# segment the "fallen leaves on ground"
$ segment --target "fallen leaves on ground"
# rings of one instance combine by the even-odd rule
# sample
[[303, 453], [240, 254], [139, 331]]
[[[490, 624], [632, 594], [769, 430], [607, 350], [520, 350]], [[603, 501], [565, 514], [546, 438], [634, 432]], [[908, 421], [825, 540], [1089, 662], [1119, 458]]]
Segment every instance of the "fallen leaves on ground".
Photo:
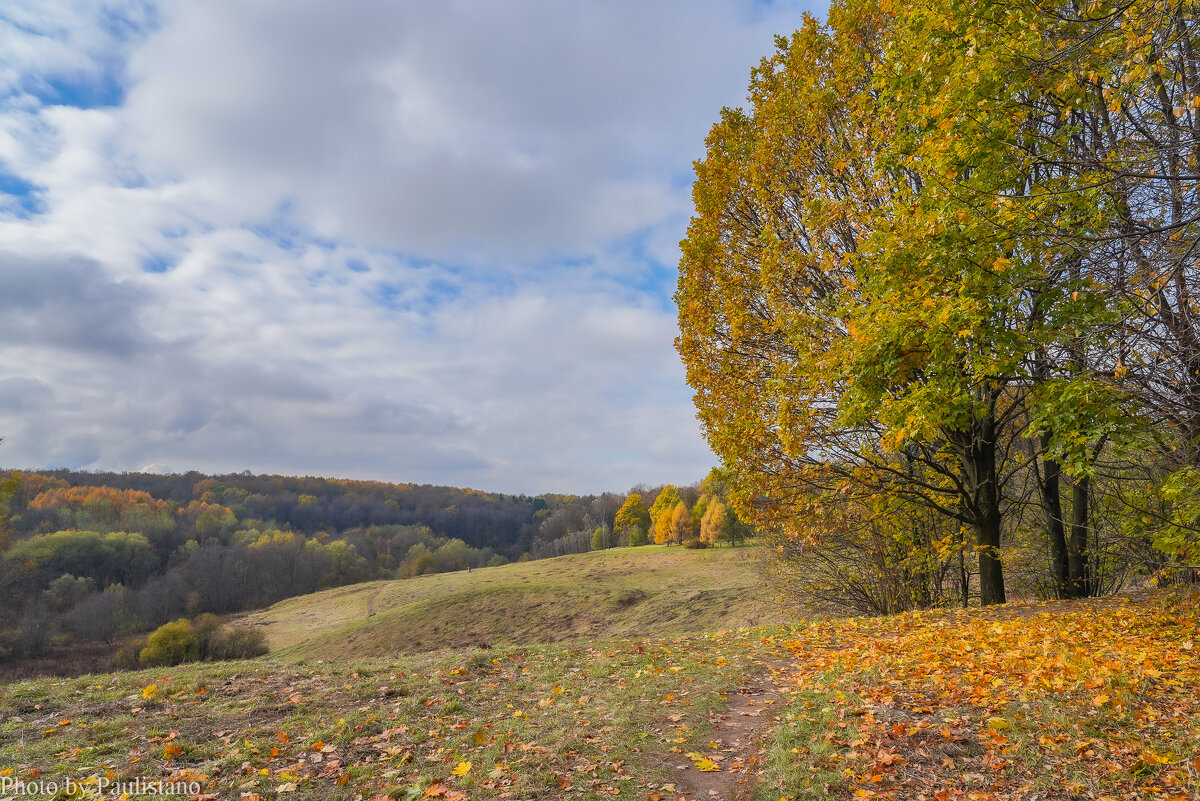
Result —
[[[1200, 658], [1190, 645], [1200, 637], [1196, 600], [1146, 594], [1138, 597], [960, 612], [911, 613], [893, 618], [816, 622], [785, 639], [796, 661], [792, 679], [797, 694], [817, 693], [829, 705], [821, 716], [801, 706], [793, 710], [792, 726], [829, 718], [818, 737], [828, 749], [807, 749], [849, 777], [848, 790], [857, 798], [989, 801], [993, 799], [1166, 799], [1184, 801], [1197, 797], [1200, 772]], [[798, 761], [815, 758], [796, 748]]]

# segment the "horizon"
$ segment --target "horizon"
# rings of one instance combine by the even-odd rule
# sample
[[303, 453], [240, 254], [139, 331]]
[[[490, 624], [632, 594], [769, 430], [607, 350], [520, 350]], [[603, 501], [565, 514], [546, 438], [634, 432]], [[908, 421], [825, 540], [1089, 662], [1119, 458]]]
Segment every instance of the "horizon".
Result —
[[75, 469], [69, 468], [31, 468], [0, 465], [0, 473], [46, 474], [56, 472], [66, 472], [87, 475], [146, 475], [166, 477], [184, 476], [190, 473], [196, 473], [207, 478], [240, 477], [257, 478], [311, 479], [327, 481], [343, 481], [382, 484], [399, 487], [437, 487], [492, 495], [535, 498], [551, 495], [559, 495], [578, 498], [599, 497], [604, 495], [627, 496], [634, 492], [653, 492], [667, 486], [682, 488], [699, 487], [703, 477], [684, 483], [671, 482], [659, 483], [636, 482], [625, 489], [608, 489], [593, 491], [559, 492], [555, 491], [531, 492], [509, 492], [465, 485], [455, 485], [421, 481], [396, 481], [340, 475], [327, 475], [314, 473], [294, 474], [255, 472], [248, 469], [223, 471], [215, 473], [196, 470], [179, 470], [158, 472], [142, 470], [117, 471], [98, 468]]

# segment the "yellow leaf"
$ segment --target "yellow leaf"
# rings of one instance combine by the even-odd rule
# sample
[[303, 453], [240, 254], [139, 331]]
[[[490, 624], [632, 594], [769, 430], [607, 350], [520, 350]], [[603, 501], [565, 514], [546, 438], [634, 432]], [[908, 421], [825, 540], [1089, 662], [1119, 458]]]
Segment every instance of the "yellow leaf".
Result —
[[1099, 707], [1103, 705], [1108, 702], [1109, 698], [1108, 694], [1100, 694], [1095, 697], [1092, 702], [1094, 706]]
[[719, 772], [721, 769], [714, 761], [706, 757], [695, 762], [697, 769], [703, 772]]
[[470, 771], [472, 766], [469, 761], [461, 761], [451, 772], [456, 776], [465, 776]]
[[142, 698], [150, 698], [157, 694], [158, 689], [157, 684], [152, 684], [142, 689]]

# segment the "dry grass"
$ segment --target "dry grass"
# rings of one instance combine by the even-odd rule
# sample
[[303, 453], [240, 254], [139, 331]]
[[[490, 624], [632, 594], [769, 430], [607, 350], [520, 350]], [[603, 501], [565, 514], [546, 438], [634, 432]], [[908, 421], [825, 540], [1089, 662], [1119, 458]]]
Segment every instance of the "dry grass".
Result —
[[[759, 572], [753, 548], [724, 548], [699, 551], [652, 546], [634, 549], [618, 549], [503, 566], [385, 582], [371, 582], [287, 600], [241, 621], [266, 626], [268, 638], [278, 657], [289, 659], [332, 659], [382, 657], [451, 648], [491, 647], [581, 639], [591, 641], [629, 636], [663, 636], [703, 632], [779, 622], [784, 618]], [[369, 601], [377, 614], [368, 618]]]

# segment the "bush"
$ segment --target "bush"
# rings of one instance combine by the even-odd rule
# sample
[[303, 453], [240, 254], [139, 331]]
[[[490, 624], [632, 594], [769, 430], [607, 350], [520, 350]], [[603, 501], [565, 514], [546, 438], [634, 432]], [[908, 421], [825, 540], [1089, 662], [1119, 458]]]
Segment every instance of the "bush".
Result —
[[145, 639], [127, 642], [113, 655], [114, 664], [120, 667], [132, 667], [138, 665], [163, 666], [203, 660], [226, 660], [251, 658], [268, 653], [265, 632], [251, 627], [223, 627], [216, 615], [202, 614], [191, 623], [182, 618], [162, 626]]
[[709, 547], [709, 543], [703, 541], [699, 539], [694, 538], [686, 540], [683, 544], [684, 547], [688, 549], [705, 549]]
[[266, 654], [269, 650], [264, 632], [257, 628], [240, 626], [226, 629], [219, 632], [213, 644], [210, 654], [211, 658], [217, 660], [248, 659]]
[[195, 628], [186, 619], [182, 618], [173, 622], [167, 623], [157, 629], [148, 637], [146, 646], [141, 650], [139, 657], [143, 664], [154, 666], [164, 666], [175, 665], [199, 659], [198, 637]]
[[218, 617], [211, 613], [205, 613], [196, 617], [192, 624], [197, 637], [197, 643], [198, 659], [202, 661], [207, 659], [220, 658], [214, 655], [219, 646], [219, 642], [222, 636], [222, 626]]
[[111, 657], [111, 666], [116, 669], [136, 669], [141, 665], [140, 654], [147, 644], [147, 637], [134, 637], [121, 644]]

